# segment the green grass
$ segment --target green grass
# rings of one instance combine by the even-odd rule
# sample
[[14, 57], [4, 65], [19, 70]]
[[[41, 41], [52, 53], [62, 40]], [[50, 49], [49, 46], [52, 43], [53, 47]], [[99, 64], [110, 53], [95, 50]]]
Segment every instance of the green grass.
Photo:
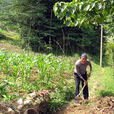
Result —
[[100, 96], [114, 96], [114, 69], [113, 71], [114, 68], [108, 67], [107, 67], [102, 70], [104, 70], [104, 74], [102, 78], [101, 83], [103, 87], [103, 90], [99, 91]]
[[0, 30], [0, 34], [4, 35], [7, 39], [9, 39], [7, 38], [14, 40], [18, 40], [16, 41], [20, 40], [20, 35], [17, 33], [12, 31], [8, 31], [1, 29]]
[[14, 31], [8, 31], [1, 29], [0, 30], [0, 42], [5, 43], [14, 44], [12, 45], [17, 45], [21, 46], [22, 45], [22, 41], [19, 34]]
[[110, 96], [114, 96], [114, 82], [113, 84], [114, 80], [114, 72], [113, 68], [108, 66], [106, 67], [102, 67], [102, 68], [97, 64], [93, 63], [93, 72], [91, 77], [89, 81], [90, 85], [90, 91], [93, 93], [91, 93], [93, 97], [99, 97]]
[[[36, 54], [30, 53], [32, 54], [22, 53], [13, 53], [6, 51], [0, 50], [0, 90], [1, 96], [0, 94], [0, 99], [6, 101], [11, 100], [18, 97], [22, 97], [23, 95], [24, 94], [32, 92], [46, 89], [51, 91], [49, 105], [50, 110], [54, 111], [63, 106], [67, 103], [72, 99], [74, 98], [75, 85], [74, 80], [73, 74], [74, 64], [77, 59], [79, 59], [79, 57], [76, 53], [76, 55], [72, 57], [60, 56], [55, 56], [52, 54], [44, 55], [46, 54], [39, 54], [41, 53]], [[114, 95], [114, 84], [113, 71], [110, 67], [102, 68], [97, 64], [93, 62], [92, 61], [93, 68], [93, 72], [91, 78], [90, 77], [89, 81], [90, 93], [91, 91], [93, 96], [99, 96]], [[93, 91], [95, 86], [97, 87], [96, 91]]]

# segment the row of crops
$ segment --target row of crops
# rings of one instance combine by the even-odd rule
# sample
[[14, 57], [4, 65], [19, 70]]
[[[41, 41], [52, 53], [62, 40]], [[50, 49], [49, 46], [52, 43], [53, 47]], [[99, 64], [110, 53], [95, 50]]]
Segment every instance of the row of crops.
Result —
[[44, 90], [48, 90], [52, 91], [50, 93], [51, 100], [50, 98], [50, 106], [49, 106], [51, 110], [55, 110], [73, 97], [74, 87], [74, 81], [72, 78], [72, 74], [73, 64], [71, 64], [69, 59], [60, 58], [55, 56], [52, 54], [44, 55], [46, 54], [36, 54], [38, 55], [23, 53], [13, 53], [1, 50], [0, 53], [0, 94], [0, 99], [6, 101], [8, 101], [14, 99], [18, 97], [22, 97], [25, 94], [30, 93], [36, 91]]

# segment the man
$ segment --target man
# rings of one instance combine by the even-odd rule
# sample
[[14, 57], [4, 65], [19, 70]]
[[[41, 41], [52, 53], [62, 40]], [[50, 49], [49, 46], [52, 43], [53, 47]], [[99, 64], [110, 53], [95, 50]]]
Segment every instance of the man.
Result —
[[[82, 87], [83, 87], [85, 82], [86, 82], [88, 78], [91, 74], [92, 68], [91, 62], [87, 59], [87, 55], [88, 54], [84, 53], [80, 56], [82, 57], [77, 61], [76, 61], [75, 65], [74, 74], [76, 85], [75, 96], [78, 96], [79, 94], [79, 89], [80, 81], [82, 83]], [[86, 84], [83, 90], [83, 95], [84, 99], [88, 99], [89, 95], [88, 88], [88, 84]], [[88, 75], [86, 69], [87, 67], [88, 65], [90, 68], [90, 72]]]

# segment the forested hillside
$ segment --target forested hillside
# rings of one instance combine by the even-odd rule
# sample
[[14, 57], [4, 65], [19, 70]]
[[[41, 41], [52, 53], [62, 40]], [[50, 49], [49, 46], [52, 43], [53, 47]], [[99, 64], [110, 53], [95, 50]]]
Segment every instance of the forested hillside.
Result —
[[29, 46], [35, 51], [51, 52], [54, 51], [60, 52], [65, 54], [84, 51], [88, 51], [93, 54], [95, 54], [99, 51], [100, 39], [100, 25], [91, 27], [93, 28], [86, 27], [88, 28], [80, 27], [69, 27], [67, 26], [54, 15], [53, 11], [53, 7], [56, 1], [54, 0], [34, 0], [30, 1], [26, 0], [20, 1], [16, 0], [12, 0], [8, 2], [1, 0], [1, 17], [0, 15], [1, 23], [1, 27], [7, 30], [13, 30], [20, 33], [21, 37], [24, 41], [22, 45], [24, 47]]

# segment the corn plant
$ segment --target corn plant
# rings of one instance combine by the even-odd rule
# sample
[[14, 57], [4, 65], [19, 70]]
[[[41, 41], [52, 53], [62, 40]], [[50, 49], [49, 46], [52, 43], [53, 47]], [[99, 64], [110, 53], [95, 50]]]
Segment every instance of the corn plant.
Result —
[[[63, 77], [63, 72], [65, 72], [69, 70], [67, 69], [71, 69], [72, 65], [69, 64], [69, 61], [65, 61], [60, 58], [53, 56], [53, 54], [45, 55], [46, 54], [41, 54], [37, 55], [29, 54], [23, 53], [25, 54], [14, 53], [10, 53], [6, 51], [0, 51], [0, 72], [6, 77], [2, 77], [2, 79], [14, 84], [13, 86], [9, 86], [10, 90], [11, 91], [7, 91], [7, 89], [5, 92], [10, 95], [10, 93], [18, 93], [19, 96], [20, 94], [20, 93], [36, 91], [46, 89], [50, 89], [52, 92], [57, 93], [57, 91], [59, 96], [62, 95], [60, 98], [61, 100], [61, 97], [64, 101], [64, 96], [62, 91], [61, 93], [61, 91], [63, 87], [64, 87], [66, 91], [69, 86], [68, 86], [64, 76]], [[57, 99], [55, 95], [54, 99]], [[4, 96], [5, 98], [7, 97], [5, 96]]]

